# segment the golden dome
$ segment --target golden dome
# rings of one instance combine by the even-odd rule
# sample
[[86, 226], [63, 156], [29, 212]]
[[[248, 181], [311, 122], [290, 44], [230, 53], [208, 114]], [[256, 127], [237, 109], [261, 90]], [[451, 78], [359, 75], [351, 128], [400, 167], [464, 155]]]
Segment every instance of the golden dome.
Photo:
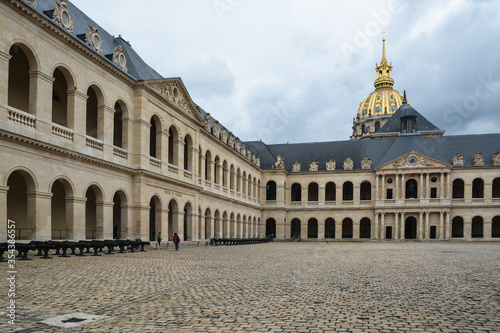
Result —
[[395, 90], [391, 88], [385, 88], [383, 89], [378, 89], [370, 94], [360, 104], [357, 114], [356, 120], [360, 120], [369, 117], [373, 116], [392, 115], [401, 106], [403, 99], [402, 94]]
[[383, 42], [382, 63], [376, 65], [376, 79], [374, 83], [375, 89], [370, 95], [361, 102], [357, 113], [356, 120], [357, 121], [374, 116], [392, 115], [401, 106], [403, 99], [402, 94], [392, 88], [394, 83], [392, 76], [392, 63], [390, 64], [386, 61], [385, 41], [384, 37]]

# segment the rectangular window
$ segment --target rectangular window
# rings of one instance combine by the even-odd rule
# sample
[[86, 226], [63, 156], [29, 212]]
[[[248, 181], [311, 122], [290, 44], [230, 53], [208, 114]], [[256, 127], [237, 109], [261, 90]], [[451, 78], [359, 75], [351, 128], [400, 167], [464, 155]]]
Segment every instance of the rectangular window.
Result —
[[393, 199], [393, 189], [387, 189], [387, 193], [386, 198], [389, 200]]
[[431, 198], [437, 198], [437, 188], [431, 188]]

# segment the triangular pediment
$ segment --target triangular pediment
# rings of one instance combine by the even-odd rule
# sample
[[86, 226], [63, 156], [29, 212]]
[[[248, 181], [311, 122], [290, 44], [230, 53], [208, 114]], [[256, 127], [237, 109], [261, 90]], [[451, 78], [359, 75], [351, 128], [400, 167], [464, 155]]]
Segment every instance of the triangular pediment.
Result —
[[434, 168], [450, 168], [451, 165], [417, 152], [412, 151], [377, 167], [376, 170], [411, 169]]
[[139, 83], [151, 91], [174, 107], [195, 119], [197, 122], [202, 123], [201, 115], [196, 105], [191, 98], [185, 86], [180, 78], [169, 78], [167, 79], [146, 81]]

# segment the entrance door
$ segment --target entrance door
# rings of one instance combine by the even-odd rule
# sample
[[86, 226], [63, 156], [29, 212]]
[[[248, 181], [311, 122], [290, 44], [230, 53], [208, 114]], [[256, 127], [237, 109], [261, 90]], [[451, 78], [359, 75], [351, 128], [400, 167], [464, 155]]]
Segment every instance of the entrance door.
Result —
[[388, 239], [392, 239], [392, 226], [387, 226], [386, 229], [385, 234], [385, 238]]
[[430, 238], [432, 239], [436, 239], [437, 229], [436, 231], [436, 226], [431, 226], [430, 229]]
[[417, 220], [413, 217], [408, 217], [405, 222], [405, 239], [416, 239], [417, 237]]

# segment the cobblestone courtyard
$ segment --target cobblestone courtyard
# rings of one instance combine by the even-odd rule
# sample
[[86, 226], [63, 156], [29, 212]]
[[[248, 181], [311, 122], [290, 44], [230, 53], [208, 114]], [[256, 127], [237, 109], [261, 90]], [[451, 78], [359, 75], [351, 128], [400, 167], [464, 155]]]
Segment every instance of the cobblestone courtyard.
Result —
[[[16, 326], [9, 326], [4, 305], [0, 331], [37, 332], [209, 332], [239, 331], [314, 332], [332, 331], [365, 332], [414, 331], [437, 332], [500, 332], [500, 243], [447, 243], [443, 242], [361, 243], [275, 243], [257, 245], [208, 247], [182, 247], [178, 253], [172, 249], [110, 255], [63, 258], [44, 260], [37, 257], [30, 261], [17, 261], [16, 299], [17, 309]], [[42, 323], [46, 319], [71, 313], [85, 313], [108, 317], [70, 329]], [[1, 301], [6, 306], [8, 285], [3, 277]], [[7, 263], [0, 263], [3, 276], [7, 274]]]

